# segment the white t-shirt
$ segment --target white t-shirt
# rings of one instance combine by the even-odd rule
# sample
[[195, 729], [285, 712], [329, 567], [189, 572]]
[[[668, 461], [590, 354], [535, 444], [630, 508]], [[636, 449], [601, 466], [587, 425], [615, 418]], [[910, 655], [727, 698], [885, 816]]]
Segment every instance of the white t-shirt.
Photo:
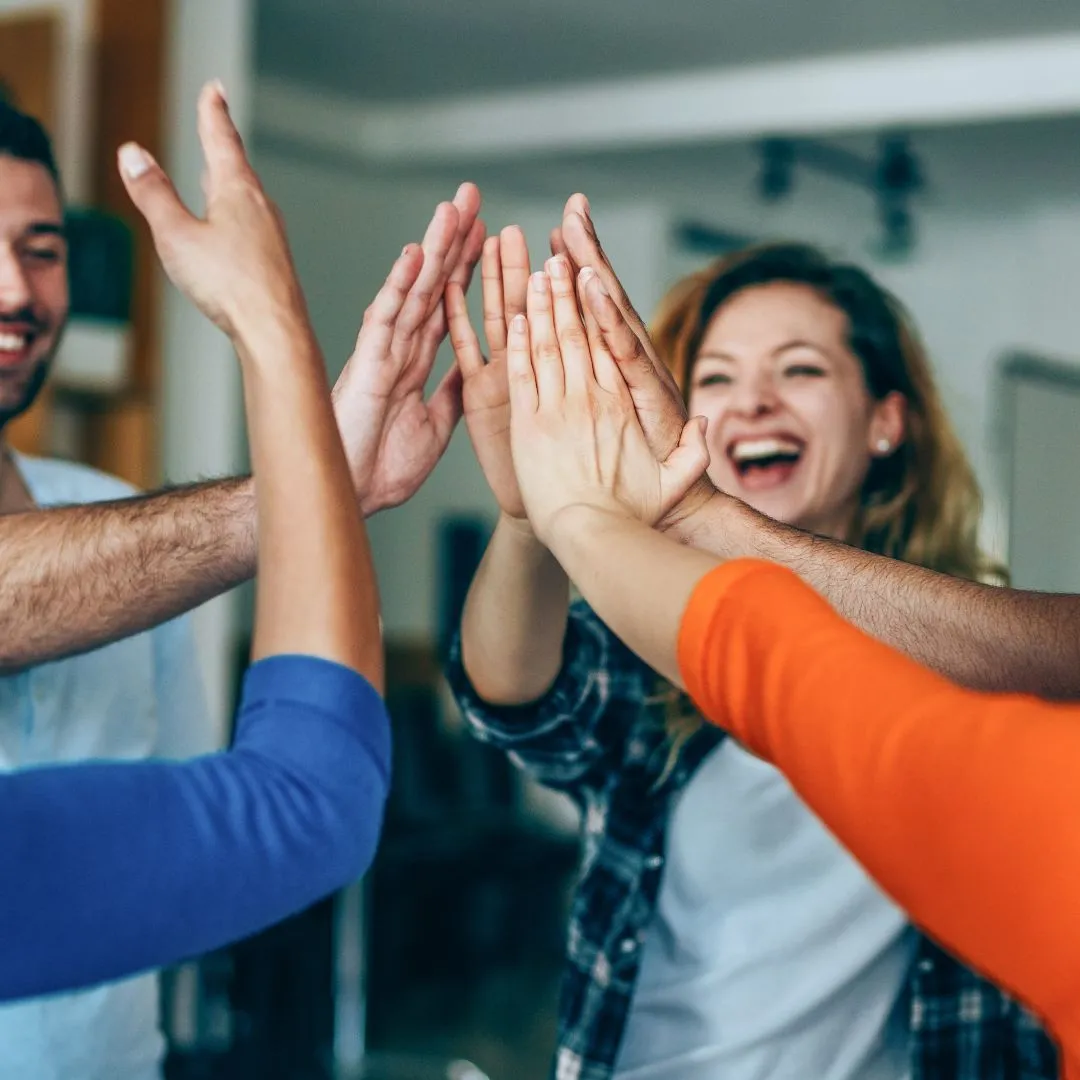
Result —
[[[0, 677], [0, 773], [45, 764], [102, 759], [186, 758], [218, 748], [204, 693], [190, 618], [185, 616], [92, 651]], [[0, 1077], [41, 1080], [159, 1080], [166, 1046], [159, 1028], [159, 988], [156, 974], [147, 974], [94, 988], [0, 1006]], [[127, 484], [81, 465], [16, 455], [15, 461], [33, 499], [41, 507], [117, 499], [133, 494]]]
[[621, 1080], [905, 1080], [909, 1075], [906, 983], [917, 940], [903, 913], [888, 900], [796, 795], [781, 773], [727, 739], [707, 758], [676, 802], [669, 825], [664, 877], [615, 1074]]

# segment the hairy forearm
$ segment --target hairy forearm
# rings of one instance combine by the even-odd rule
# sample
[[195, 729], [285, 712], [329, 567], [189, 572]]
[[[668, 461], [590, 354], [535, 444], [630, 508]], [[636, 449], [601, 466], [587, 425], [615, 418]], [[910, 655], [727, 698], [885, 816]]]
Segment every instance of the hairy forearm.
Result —
[[789, 567], [830, 602], [838, 613], [875, 637], [959, 683], [981, 690], [1021, 692], [1063, 700], [1080, 698], [1080, 597], [1034, 593], [982, 585], [949, 577], [814, 536], [774, 522], [732, 500], [717, 496], [705, 510], [672, 530], [682, 542], [724, 558], [756, 557]]
[[105, 503], [0, 516], [0, 670], [8, 672], [95, 648], [161, 623], [200, 604], [252, 576], [256, 561], [255, 498], [250, 479], [230, 479], [178, 488], [151, 495]]
[[560, 670], [569, 606], [569, 579], [552, 554], [535, 538], [527, 524], [503, 518], [499, 521], [468, 594], [462, 617], [462, 663], [479, 696], [495, 705], [520, 705], [539, 699], [552, 686]]

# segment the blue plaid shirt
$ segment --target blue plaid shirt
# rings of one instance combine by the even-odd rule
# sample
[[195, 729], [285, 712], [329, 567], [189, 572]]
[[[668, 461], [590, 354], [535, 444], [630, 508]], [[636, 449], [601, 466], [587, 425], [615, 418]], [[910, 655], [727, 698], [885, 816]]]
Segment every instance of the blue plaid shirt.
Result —
[[[724, 736], [718, 729], [705, 725], [686, 742], [673, 769], [664, 777], [670, 746], [660, 705], [655, 704], [657, 676], [615, 637], [585, 604], [572, 606], [564, 650], [564, 664], [555, 685], [539, 703], [519, 708], [493, 707], [477, 697], [460, 662], [460, 639], [453, 644], [448, 673], [450, 684], [470, 728], [479, 739], [507, 751], [514, 761], [544, 784], [567, 793], [580, 805], [583, 822], [583, 860], [568, 927], [567, 960], [559, 1003], [558, 1044], [553, 1071], [556, 1080], [607, 1080], [613, 1073], [640, 966], [643, 944], [656, 908], [664, 865], [666, 828], [673, 799]], [[1031, 1016], [1008, 996], [923, 937], [909, 977], [911, 1080], [1049, 1080], [1058, 1076], [1056, 1048]]]

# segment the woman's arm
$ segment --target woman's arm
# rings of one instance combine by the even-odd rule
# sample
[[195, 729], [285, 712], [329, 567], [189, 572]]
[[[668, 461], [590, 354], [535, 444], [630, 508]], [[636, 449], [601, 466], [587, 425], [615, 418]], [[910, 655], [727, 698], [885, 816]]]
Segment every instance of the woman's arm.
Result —
[[314, 657], [273, 657], [254, 664], [247, 674], [232, 750], [184, 762], [90, 763], [20, 771], [0, 777], [0, 877], [5, 883], [0, 903], [0, 1001], [84, 987], [177, 962], [257, 931], [301, 909], [362, 875], [370, 864], [378, 839], [389, 776], [390, 732], [383, 704], [371, 685], [351, 670]]
[[547, 548], [538, 541], [527, 522], [501, 516], [470, 587], [463, 607], [460, 650], [463, 667], [478, 697], [494, 706], [527, 705], [542, 698], [553, 686], [562, 666], [571, 588], [565, 572]]
[[[166, 272], [198, 307], [233, 339], [240, 360], [256, 491], [259, 564], [253, 658], [285, 653], [313, 654], [355, 669], [376, 686], [381, 685], [383, 666], [375, 582], [365, 532], [333, 414], [324, 365], [311, 327], [280, 218], [248, 162], [220, 89], [207, 87], [199, 100], [198, 123], [206, 161], [206, 220], [197, 219], [182, 205], [164, 172], [139, 146], [121, 148], [120, 162], [131, 197], [148, 222]], [[413, 245], [399, 259], [396, 296], [407, 290], [423, 256]]]
[[445, 303], [451, 340], [463, 379], [463, 405], [465, 421], [475, 453], [500, 510], [499, 521], [466, 597], [460, 635], [460, 656], [471, 687], [481, 701], [496, 706], [519, 706], [539, 700], [553, 685], [562, 665], [569, 602], [570, 582], [552, 555], [537, 539], [525, 515], [511, 456], [509, 426], [509, 397], [506, 368], [507, 326], [514, 316], [525, 311], [530, 270], [529, 253], [523, 232], [514, 225], [485, 241], [481, 259], [484, 324], [489, 356], [485, 357], [470, 319], [463, 290], [452, 284], [447, 288]]

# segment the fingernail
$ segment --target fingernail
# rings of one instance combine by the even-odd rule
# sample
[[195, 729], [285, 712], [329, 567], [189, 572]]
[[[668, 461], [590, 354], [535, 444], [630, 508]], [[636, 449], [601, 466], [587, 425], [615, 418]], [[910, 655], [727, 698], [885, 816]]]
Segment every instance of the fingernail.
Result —
[[406, 256], [410, 251], [411, 245], [407, 244], [403, 247], [401, 254], [402, 257]]
[[223, 83], [220, 78], [216, 78], [212, 81], [212, 85], [226, 105], [228, 104], [228, 100], [225, 88]]
[[527, 325], [527, 321], [525, 315], [519, 313], [512, 319], [510, 328], [512, 332], [519, 335], [523, 335], [526, 331]]
[[136, 180], [150, 169], [152, 162], [150, 155], [141, 147], [134, 143], [126, 143], [119, 149], [118, 158], [121, 170], [129, 179]]
[[591, 221], [591, 206], [589, 202], [588, 197], [582, 194], [582, 198], [586, 217]]
[[547, 261], [546, 266], [547, 270], [551, 277], [562, 280], [566, 279], [569, 276], [566, 261], [557, 257], [553, 257]]
[[586, 266], [581, 269], [579, 276], [580, 280], [583, 285], [587, 285], [590, 280], [596, 276], [595, 272], [590, 266]]
[[543, 293], [547, 290], [547, 278], [545, 273], [539, 271], [531, 275], [530, 282], [534, 292]]

